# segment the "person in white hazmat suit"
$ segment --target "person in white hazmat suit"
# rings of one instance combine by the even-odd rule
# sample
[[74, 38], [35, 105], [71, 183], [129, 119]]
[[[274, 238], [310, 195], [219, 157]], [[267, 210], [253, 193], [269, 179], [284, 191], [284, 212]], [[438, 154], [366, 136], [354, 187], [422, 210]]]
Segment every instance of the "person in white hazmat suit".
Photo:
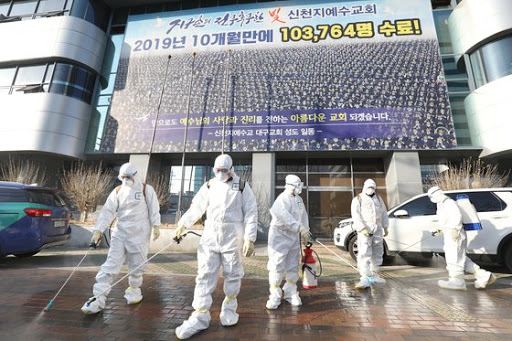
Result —
[[373, 283], [383, 284], [387, 281], [379, 276], [379, 268], [383, 260], [383, 237], [387, 236], [388, 232], [388, 218], [387, 209], [382, 199], [376, 192], [376, 185], [375, 181], [371, 179], [367, 179], [364, 183], [362, 192], [353, 198], [351, 205], [351, 214], [353, 221], [354, 227], [357, 232], [357, 241], [358, 249], [357, 262], [358, 270], [361, 276], [360, 280], [356, 285], [356, 289], [362, 289], [370, 287]]
[[437, 215], [441, 229], [432, 233], [436, 235], [442, 232], [444, 235], [444, 242], [443, 249], [445, 254], [446, 266], [449, 276], [449, 280], [439, 280], [438, 284], [441, 288], [457, 290], [466, 290], [466, 285], [464, 275], [465, 272], [473, 274], [475, 278], [474, 286], [478, 289], [482, 289], [491, 284], [496, 280], [495, 276], [490, 272], [482, 269], [466, 256], [467, 242], [467, 236], [462, 223], [462, 215], [459, 207], [454, 200], [445, 195], [443, 191], [438, 186], [434, 186], [428, 190], [428, 195], [431, 201], [437, 205]]
[[215, 177], [203, 185], [195, 196], [190, 207], [178, 222], [174, 237], [179, 239], [187, 229], [195, 223], [206, 213], [206, 218], [203, 233], [200, 240], [197, 253], [198, 271], [192, 306], [196, 310], [174, 332], [179, 339], [186, 339], [200, 331], [208, 328], [211, 318], [209, 310], [212, 304], [212, 294], [216, 287], [219, 276], [219, 269], [222, 264], [224, 283], [223, 289], [225, 294], [220, 313], [220, 321], [223, 326], [232, 326], [238, 323], [239, 316], [236, 311], [238, 306], [237, 297], [239, 293], [244, 272], [242, 264], [242, 252], [245, 257], [250, 257], [254, 251], [254, 244], [257, 234], [257, 203], [251, 187], [233, 171], [231, 157], [225, 153], [216, 158], [214, 165], [214, 171]]
[[[122, 184], [110, 193], [101, 211], [95, 226], [91, 243], [98, 245], [101, 240], [101, 235], [111, 224], [117, 215], [117, 225], [112, 230], [111, 242], [107, 258], [96, 276], [96, 282], [93, 287], [93, 295], [97, 296], [96, 300], [86, 302], [81, 309], [85, 314], [94, 314], [104, 309], [111, 285], [119, 274], [125, 258], [130, 272], [146, 261], [148, 253], [151, 234], [151, 228], [153, 228], [153, 240], [157, 239], [160, 235], [159, 227], [161, 222], [159, 202], [155, 191], [152, 186], [141, 183], [136, 175], [137, 171], [129, 162], [121, 166], [118, 177]], [[125, 291], [125, 297], [128, 304], [135, 304], [140, 302], [143, 297], [140, 289], [143, 279], [144, 266], [141, 266], [128, 277], [129, 286]]]
[[[298, 292], [296, 283], [299, 278], [300, 240], [306, 245], [309, 241], [309, 225], [308, 216], [302, 199], [299, 195], [302, 191], [302, 185], [301, 180], [298, 176], [290, 174], [285, 177], [285, 190], [277, 197], [270, 210], [272, 218], [268, 238], [268, 261], [267, 268], [269, 272], [269, 286], [270, 293], [269, 298], [266, 304], [266, 309], [277, 309], [280, 304], [284, 291], [284, 299], [294, 306], [301, 306], [302, 302]], [[282, 290], [280, 286], [283, 279], [286, 281]]]

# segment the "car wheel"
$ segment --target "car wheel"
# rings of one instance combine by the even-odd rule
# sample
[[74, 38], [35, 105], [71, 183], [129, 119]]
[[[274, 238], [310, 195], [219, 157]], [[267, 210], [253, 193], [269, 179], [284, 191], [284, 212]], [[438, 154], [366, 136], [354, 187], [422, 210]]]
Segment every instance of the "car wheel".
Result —
[[504, 263], [511, 272], [512, 270], [512, 243], [507, 244], [507, 248], [504, 255]]
[[38, 253], [40, 251], [38, 250], [39, 251], [28, 252], [26, 253], [14, 254], [15, 257], [20, 258], [24, 258], [32, 256]]
[[348, 250], [350, 255], [353, 259], [357, 261], [358, 248], [357, 243], [357, 236], [355, 233], [350, 239], [348, 245]]

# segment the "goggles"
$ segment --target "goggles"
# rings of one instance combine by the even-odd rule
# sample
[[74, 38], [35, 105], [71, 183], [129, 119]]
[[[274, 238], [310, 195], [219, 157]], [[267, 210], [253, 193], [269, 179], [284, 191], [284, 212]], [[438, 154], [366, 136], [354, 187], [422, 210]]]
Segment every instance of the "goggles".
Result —
[[229, 171], [229, 169], [221, 168], [214, 168], [214, 172], [217, 173], [221, 172], [222, 173], [228, 173]]

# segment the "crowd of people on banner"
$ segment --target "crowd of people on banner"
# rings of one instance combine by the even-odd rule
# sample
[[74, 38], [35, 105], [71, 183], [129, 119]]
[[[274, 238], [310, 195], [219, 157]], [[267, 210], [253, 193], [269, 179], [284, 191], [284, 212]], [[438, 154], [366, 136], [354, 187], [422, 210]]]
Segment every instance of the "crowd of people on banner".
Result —
[[[430, 149], [449, 148], [456, 144], [446, 85], [445, 81], [439, 81], [442, 70], [437, 42], [433, 40], [413, 40], [388, 43], [362, 43], [254, 50], [215, 51], [196, 54], [177, 54], [168, 59], [166, 55], [154, 56], [121, 57], [115, 83], [111, 109], [103, 134], [101, 151], [143, 152], [149, 150], [160, 152], [183, 152], [183, 138], [170, 142], [170, 138], [163, 138], [170, 126], [161, 125], [153, 142], [151, 137], [156, 117], [185, 117], [188, 112], [192, 115], [211, 116], [226, 113], [233, 116], [255, 113], [274, 115], [287, 111], [345, 109], [384, 109], [397, 115], [398, 119], [385, 123], [388, 127], [385, 133], [363, 137], [326, 136], [321, 133], [311, 136], [302, 135], [258, 138], [225, 136], [233, 151], [380, 149]], [[204, 129], [201, 138], [191, 130], [187, 146], [190, 151], [220, 151], [219, 135], [214, 138], [206, 134], [212, 130]], [[232, 129], [242, 129], [243, 125], [227, 126], [228, 135]], [[269, 128], [264, 124], [259, 128]]]

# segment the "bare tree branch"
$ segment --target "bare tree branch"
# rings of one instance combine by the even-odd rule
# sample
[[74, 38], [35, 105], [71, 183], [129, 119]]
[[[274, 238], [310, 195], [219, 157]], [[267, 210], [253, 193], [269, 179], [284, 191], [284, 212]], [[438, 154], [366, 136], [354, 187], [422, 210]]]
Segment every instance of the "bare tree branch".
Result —
[[82, 161], [72, 164], [70, 170], [64, 170], [61, 180], [62, 189], [69, 199], [75, 205], [79, 208], [81, 212], [80, 221], [86, 221], [88, 213], [98, 204], [98, 200], [107, 193], [111, 186], [113, 178], [113, 172], [109, 169], [103, 169], [102, 164], [94, 165], [87, 165]]
[[155, 190], [159, 203], [160, 207], [166, 206], [168, 202], [168, 198], [170, 190], [169, 185], [170, 187], [170, 178], [166, 173], [151, 172], [148, 176], [147, 183], [151, 185]]
[[9, 157], [9, 159], [0, 163], [0, 179], [4, 181], [16, 182], [26, 184], [36, 184], [40, 186], [46, 186], [48, 182], [48, 178], [46, 175], [46, 168], [35, 162], [30, 160], [19, 160], [21, 159], [14, 160]]
[[500, 173], [499, 170], [498, 165], [492, 164], [485, 165], [481, 159], [476, 160], [469, 159], [465, 159], [460, 166], [448, 165], [449, 169], [441, 173], [435, 172], [432, 176], [433, 180], [431, 180], [432, 185], [436, 185], [445, 190], [452, 190], [478, 188], [488, 188], [503, 187], [507, 182], [511, 171]]

